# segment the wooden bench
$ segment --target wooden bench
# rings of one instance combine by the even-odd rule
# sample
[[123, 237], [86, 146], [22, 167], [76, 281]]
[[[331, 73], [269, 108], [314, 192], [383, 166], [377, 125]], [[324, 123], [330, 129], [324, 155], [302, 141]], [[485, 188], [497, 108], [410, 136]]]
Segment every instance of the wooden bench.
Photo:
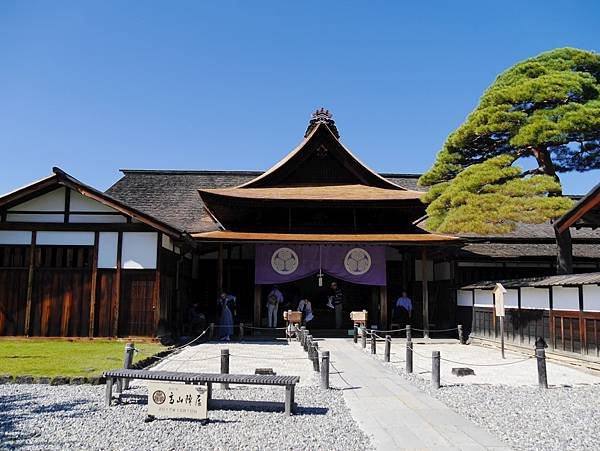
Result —
[[118, 383], [118, 394], [117, 399], [120, 399], [122, 392], [122, 380], [127, 379], [132, 379], [174, 382], [180, 382], [188, 384], [197, 384], [206, 385], [208, 390], [208, 400], [212, 399], [212, 383], [254, 385], [285, 386], [285, 414], [292, 414], [294, 407], [294, 397], [295, 385], [299, 382], [300, 378], [296, 376], [262, 375], [245, 375], [229, 374], [207, 373], [194, 373], [163, 371], [155, 371], [128, 369], [118, 369], [109, 371], [102, 373], [106, 381], [106, 393], [105, 397], [107, 406], [111, 405], [113, 398], [113, 385]]

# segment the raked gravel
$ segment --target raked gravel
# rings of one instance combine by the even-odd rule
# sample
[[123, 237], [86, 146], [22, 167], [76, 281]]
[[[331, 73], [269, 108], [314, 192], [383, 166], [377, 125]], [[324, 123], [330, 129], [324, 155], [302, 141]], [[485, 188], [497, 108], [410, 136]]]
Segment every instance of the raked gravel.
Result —
[[[516, 450], [600, 450], [600, 385], [596, 383], [565, 385], [553, 385], [547, 390], [540, 389], [534, 384], [516, 386], [499, 383], [489, 384], [469, 384], [459, 385], [442, 381], [442, 387], [437, 390], [431, 389], [430, 374], [423, 368], [414, 368], [419, 374], [406, 374], [403, 359], [381, 364], [389, 365], [402, 377], [410, 381], [427, 393], [443, 402], [458, 413], [495, 435]], [[517, 370], [513, 367], [496, 367], [497, 379], [501, 382], [503, 373]], [[376, 358], [382, 361], [382, 356], [378, 354]]]
[[[81, 449], [96, 450], [134, 449], [139, 450], [161, 449], [166, 450], [222, 450], [241, 449], [248, 450], [291, 449], [330, 450], [371, 449], [370, 440], [359, 428], [351, 416], [339, 390], [321, 390], [313, 373], [309, 361], [297, 360], [294, 365], [307, 365], [308, 373], [302, 374], [301, 384], [296, 387], [297, 413], [290, 417], [282, 413], [280, 404], [270, 411], [252, 410], [209, 410], [210, 424], [204, 425], [196, 421], [159, 419], [145, 424], [147, 388], [134, 382], [127, 393], [140, 396], [129, 398], [126, 404], [105, 408], [104, 403], [104, 386], [0, 385], [0, 449], [49, 450]], [[215, 384], [214, 399], [273, 401], [283, 403], [284, 387], [267, 387], [231, 386], [231, 390], [222, 390]], [[268, 352], [270, 357], [276, 356], [279, 350], [301, 356], [302, 352], [279, 346], [272, 347], [262, 344], [261, 353]], [[215, 346], [211, 354], [221, 346]]]

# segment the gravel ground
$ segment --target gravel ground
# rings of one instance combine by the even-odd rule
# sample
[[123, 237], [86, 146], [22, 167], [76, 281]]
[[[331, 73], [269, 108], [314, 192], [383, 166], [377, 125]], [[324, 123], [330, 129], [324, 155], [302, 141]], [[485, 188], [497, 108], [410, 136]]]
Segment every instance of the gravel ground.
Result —
[[[371, 448], [370, 441], [353, 420], [339, 390], [323, 390], [318, 387], [318, 381], [311, 372], [310, 361], [294, 360], [292, 365], [304, 368], [301, 383], [296, 388], [296, 401], [298, 405], [296, 415], [286, 416], [281, 412], [284, 395], [284, 387], [266, 387], [232, 386], [230, 390], [222, 390], [215, 384], [213, 398], [249, 401], [276, 401], [278, 405], [257, 409], [231, 402], [235, 409], [221, 409], [209, 410], [210, 423], [204, 426], [195, 421], [159, 419], [145, 424], [147, 389], [141, 384], [133, 384], [124, 405], [104, 408], [104, 387], [82, 386], [0, 385], [0, 449], [50, 450], [81, 449], [91, 450], [124, 449], [148, 450], [153, 449], [178, 450], [193, 449], [206, 450], [247, 449], [251, 450], [286, 449], [303, 449], [342, 450]], [[303, 356], [303, 352], [293, 344], [285, 347], [261, 344], [258, 349], [272, 358], [278, 356], [280, 352]], [[209, 346], [201, 351], [213, 356], [220, 346]], [[246, 346], [244, 355], [252, 356], [252, 346]], [[200, 347], [188, 352], [198, 357]], [[264, 362], [258, 362], [260, 366], [266, 366]], [[210, 360], [211, 367], [217, 362]]]
[[[467, 383], [462, 386], [447, 379], [445, 383], [442, 376], [442, 389], [432, 390], [430, 383], [430, 372], [424, 369], [415, 368], [416, 373], [407, 374], [404, 369], [404, 360], [388, 364], [402, 377], [410, 381], [427, 393], [443, 402], [451, 408], [504, 441], [512, 448], [518, 450], [600, 450], [600, 419], [598, 403], [600, 399], [600, 384], [596, 383], [566, 385], [567, 380], [561, 380], [562, 385], [554, 385], [548, 390], [539, 389], [536, 385], [513, 385], [518, 375], [512, 374], [505, 377], [505, 373], [517, 370], [518, 365], [496, 368], [496, 384], [477, 384]], [[581, 378], [585, 379], [590, 377], [587, 373], [581, 372]], [[502, 380], [511, 381], [512, 385], [503, 384]], [[376, 358], [382, 361], [382, 356], [378, 354]], [[595, 377], [590, 380], [599, 380]]]

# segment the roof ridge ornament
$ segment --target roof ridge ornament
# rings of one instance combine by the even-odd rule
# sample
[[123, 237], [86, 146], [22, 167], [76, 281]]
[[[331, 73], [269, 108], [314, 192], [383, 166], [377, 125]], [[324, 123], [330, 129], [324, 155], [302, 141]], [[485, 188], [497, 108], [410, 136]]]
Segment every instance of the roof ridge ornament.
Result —
[[321, 107], [316, 110], [312, 113], [312, 117], [309, 122], [307, 129], [304, 136], [306, 138], [318, 124], [322, 123], [327, 125], [336, 138], [340, 140], [340, 135], [333, 119], [332, 113], [327, 109]]

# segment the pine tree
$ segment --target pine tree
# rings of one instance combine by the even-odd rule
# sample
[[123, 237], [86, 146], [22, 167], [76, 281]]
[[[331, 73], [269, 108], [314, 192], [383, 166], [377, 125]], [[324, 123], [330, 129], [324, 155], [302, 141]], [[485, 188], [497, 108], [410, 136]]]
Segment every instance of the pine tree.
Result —
[[[600, 168], [600, 54], [571, 48], [563, 48], [547, 52], [517, 64], [502, 73], [484, 93], [478, 105], [461, 126], [449, 135], [431, 168], [419, 180], [420, 185], [432, 187], [425, 197], [428, 208], [428, 227], [433, 230], [446, 232], [505, 233], [515, 229], [518, 222], [539, 223], [557, 218], [567, 210], [572, 202], [563, 196], [558, 174], [571, 171], [584, 171]], [[559, 272], [570, 272], [570, 235], [556, 236], [561, 246], [558, 263]], [[533, 157], [537, 164], [533, 170], [524, 171], [514, 163], [522, 157]]]

